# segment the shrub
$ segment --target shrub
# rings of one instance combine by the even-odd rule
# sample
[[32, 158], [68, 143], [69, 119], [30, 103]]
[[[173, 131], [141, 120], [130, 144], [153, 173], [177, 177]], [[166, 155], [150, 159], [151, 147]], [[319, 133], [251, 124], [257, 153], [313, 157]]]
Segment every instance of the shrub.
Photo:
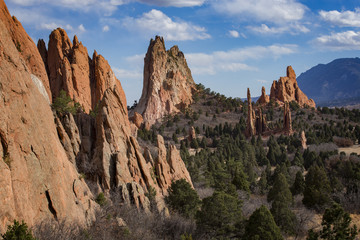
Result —
[[105, 196], [104, 193], [101, 192], [101, 194], [100, 192], [95, 200], [96, 202], [97, 203], [101, 206], [105, 206], [107, 201]]
[[33, 236], [27, 225], [23, 221], [21, 224], [17, 221], [15, 219], [13, 225], [10, 226], [9, 225], [6, 233], [0, 236], [5, 240], [37, 240]]
[[76, 114], [79, 108], [80, 109], [81, 108], [80, 104], [72, 100], [68, 94], [63, 90], [61, 90], [60, 93], [60, 95], [53, 101], [52, 108], [58, 112], [59, 113], [69, 113]]

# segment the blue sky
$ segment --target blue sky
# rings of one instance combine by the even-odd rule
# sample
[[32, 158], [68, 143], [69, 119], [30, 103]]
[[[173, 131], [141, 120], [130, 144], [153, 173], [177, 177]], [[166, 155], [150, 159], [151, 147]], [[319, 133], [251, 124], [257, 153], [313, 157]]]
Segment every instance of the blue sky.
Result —
[[46, 42], [51, 31], [58, 27], [64, 28], [71, 39], [75, 33], [87, 48], [91, 57], [94, 49], [108, 60], [117, 77], [121, 82], [127, 96], [129, 106], [141, 96], [142, 84], [143, 59], [151, 38], [160, 35], [164, 37], [167, 49], [177, 44], [184, 53], [196, 83], [201, 83], [215, 91], [234, 97], [246, 97], [246, 87], [250, 87], [253, 96], [259, 96], [263, 85], [269, 94], [272, 81], [284, 76], [288, 65], [292, 65], [297, 75], [320, 63], [327, 63], [337, 58], [350, 57], [358, 57], [360, 48], [360, 0], [348, 0], [80, 0], [5, 0], [11, 14], [19, 19], [30, 36], [36, 41], [42, 37]]

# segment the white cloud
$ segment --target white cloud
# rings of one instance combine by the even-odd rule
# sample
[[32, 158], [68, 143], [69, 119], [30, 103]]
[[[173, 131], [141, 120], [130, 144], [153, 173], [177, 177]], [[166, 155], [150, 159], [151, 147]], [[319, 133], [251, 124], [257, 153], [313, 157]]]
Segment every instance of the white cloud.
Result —
[[324, 20], [334, 24], [337, 25], [347, 27], [360, 27], [360, 8], [356, 8], [355, 11], [344, 11], [340, 12], [336, 10], [330, 11], [325, 11], [321, 10], [319, 13], [320, 17]]
[[191, 23], [180, 20], [175, 21], [173, 20], [162, 12], [154, 9], [144, 14], [141, 17], [137, 18], [128, 17], [124, 19], [123, 24], [125, 27], [131, 31], [136, 31], [142, 34], [146, 34], [146, 37], [157, 35], [162, 35], [167, 40], [173, 40], [180, 41], [201, 39], [205, 39], [210, 38], [210, 35], [207, 33], [205, 28], [195, 25]]
[[269, 26], [265, 24], [261, 24], [261, 26], [250, 26], [247, 28], [254, 32], [262, 34], [281, 34], [287, 32], [288, 32], [293, 35], [296, 35], [300, 33], [306, 33], [310, 31], [306, 26], [296, 23], [287, 25], [282, 26], [270, 27]]
[[85, 32], [86, 30], [83, 24], [81, 24], [78, 26], [78, 30], [81, 32]]
[[121, 79], [129, 79], [142, 80], [143, 76], [143, 72], [140, 70], [132, 70], [116, 68], [112, 67], [114, 68], [112, 68], [117, 78], [121, 81], [123, 80]]
[[104, 32], [108, 32], [110, 29], [111, 28], [107, 25], [105, 25], [104, 27], [103, 25], [102, 31]]
[[284, 45], [256, 46], [237, 49], [226, 51], [220, 51], [214, 52], [210, 54], [202, 53], [194, 53], [186, 54], [186, 58], [193, 73], [199, 75], [213, 75], [220, 71], [230, 71], [235, 72], [243, 70], [250, 71], [255, 71], [259, 70], [255, 67], [250, 66], [244, 62], [247, 60], [269, 58], [277, 58], [283, 55], [288, 55], [297, 52], [297, 45], [290, 45], [286, 44]]
[[39, 27], [41, 29], [49, 30], [51, 31], [57, 28], [59, 28], [59, 27], [72, 32], [73, 28], [72, 26], [68, 24], [64, 25], [53, 22], [50, 23], [41, 23]]
[[230, 36], [234, 38], [239, 38], [240, 35], [238, 34], [240, 33], [235, 30], [230, 30], [229, 33]]
[[138, 0], [136, 1], [151, 5], [161, 6], [170, 7], [170, 6], [177, 7], [186, 7], [201, 6], [206, 1], [204, 0]]
[[324, 35], [317, 38], [312, 42], [316, 45], [316, 46], [324, 49], [337, 50], [360, 50], [360, 32], [351, 31], [347, 31], [345, 32], [333, 33], [329, 35]]
[[297, 21], [302, 19], [307, 8], [306, 6], [302, 4], [295, 0], [223, 0], [219, 1], [212, 1], [213, 8], [217, 11], [224, 14], [241, 18], [245, 20], [254, 19], [260, 21], [266, 21], [270, 22], [281, 23], [293, 21]]

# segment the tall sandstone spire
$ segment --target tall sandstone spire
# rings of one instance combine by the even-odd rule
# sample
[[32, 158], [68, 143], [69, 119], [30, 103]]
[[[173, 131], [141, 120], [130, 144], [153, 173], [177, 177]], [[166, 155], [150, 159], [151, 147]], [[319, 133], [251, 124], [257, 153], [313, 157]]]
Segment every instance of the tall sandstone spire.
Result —
[[195, 84], [192, 77], [190, 69], [188, 67], [184, 54], [179, 50], [177, 46], [173, 46], [170, 50], [166, 51], [164, 41], [162, 37], [156, 36], [155, 40], [151, 39], [144, 61], [144, 74], [142, 95], [136, 108], [135, 111], [142, 114], [145, 123], [151, 125], [162, 118], [163, 116], [179, 111], [193, 102], [192, 95], [196, 88]]
[[245, 134], [248, 138], [249, 137], [256, 135], [255, 118], [255, 113], [252, 107], [252, 102], [251, 97], [250, 90], [248, 87], [247, 92], [247, 102], [248, 106], [247, 119], [247, 126]]
[[316, 107], [315, 103], [312, 99], [308, 99], [308, 97], [302, 92], [297, 83], [296, 76], [295, 72], [291, 66], [287, 66], [287, 75], [286, 77], [282, 77], [277, 81], [273, 81], [273, 83], [271, 87], [270, 98], [271, 100], [278, 101], [282, 103], [288, 102], [295, 101], [302, 107], [306, 105], [310, 107]]

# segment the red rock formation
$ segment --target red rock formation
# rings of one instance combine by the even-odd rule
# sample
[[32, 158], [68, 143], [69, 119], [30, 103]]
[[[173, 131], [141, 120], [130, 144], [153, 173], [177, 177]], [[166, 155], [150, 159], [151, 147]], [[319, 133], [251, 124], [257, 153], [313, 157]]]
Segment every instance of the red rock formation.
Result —
[[249, 88], [247, 90], [248, 111], [247, 114], [247, 126], [245, 132], [246, 137], [250, 137], [256, 135], [255, 120], [255, 113], [252, 107], [252, 103], [251, 96]]
[[266, 95], [265, 88], [266, 87], [262, 87], [262, 94], [258, 100], [257, 103], [263, 105], [265, 105], [269, 103], [270, 101], [270, 99], [268, 95]]
[[142, 115], [138, 114], [140, 113], [135, 112], [133, 116], [129, 119], [137, 126], [135, 127], [139, 128], [141, 127], [143, 123], [143, 119]]
[[256, 132], [259, 136], [260, 135], [266, 131], [267, 131], [267, 124], [266, 117], [262, 112], [261, 108], [259, 108], [257, 113], [256, 115], [255, 124]]
[[[64, 219], [74, 222], [84, 224], [94, 216], [94, 208], [95, 204], [92, 200], [92, 195], [84, 181], [79, 179], [79, 175], [74, 166], [68, 159], [64, 149], [60, 143], [53, 119], [53, 114], [48, 102], [40, 92], [32, 76], [37, 75], [41, 86], [41, 76], [46, 73], [40, 54], [35, 54], [35, 44], [27, 44], [32, 41], [23, 30], [19, 22], [11, 18], [3, 1], [0, 0], [0, 112], [0, 158], [0, 232], [5, 231], [5, 226], [15, 219], [27, 222], [30, 226], [41, 220], [48, 218]], [[30, 61], [24, 58], [24, 54], [31, 54]], [[19, 51], [18, 41], [20, 42], [22, 51]], [[33, 68], [28, 67], [33, 62]]]
[[286, 134], [289, 135], [292, 133], [292, 127], [291, 114], [289, 104], [288, 102], [285, 102], [284, 107], [284, 116], [283, 120], [284, 124], [283, 129]]
[[305, 134], [305, 133], [303, 130], [301, 133], [301, 141], [302, 147], [303, 149], [307, 149], [307, 140]]
[[152, 39], [144, 60], [144, 79], [142, 95], [135, 110], [143, 116], [145, 123], [153, 124], [164, 116], [179, 111], [192, 103], [192, 95], [196, 88], [183, 53], [179, 50], [177, 46], [172, 47], [170, 50], [166, 51], [163, 38], [156, 36], [155, 40]]
[[302, 107], [306, 105], [316, 108], [315, 102], [311, 99], [308, 99], [308, 98], [301, 90], [298, 86], [296, 79], [296, 75], [294, 71], [291, 66], [287, 66], [287, 76], [285, 77], [280, 77], [279, 81], [274, 81], [271, 88], [270, 99], [283, 103], [288, 102], [295, 101]]
[[196, 134], [195, 130], [193, 126], [192, 125], [189, 129], [189, 133], [188, 140], [191, 141], [195, 139], [196, 139]]
[[48, 101], [51, 101], [51, 93], [47, 73], [44, 64], [35, 44], [31, 38], [27, 34], [21, 24], [14, 15], [12, 18], [3, 0], [0, 0], [0, 21], [2, 21], [4, 25], [4, 30], [6, 29], [9, 34], [11, 39], [15, 45], [18, 52], [23, 60], [23, 63], [27, 66], [26, 70], [38, 78], [46, 91], [47, 95]]

